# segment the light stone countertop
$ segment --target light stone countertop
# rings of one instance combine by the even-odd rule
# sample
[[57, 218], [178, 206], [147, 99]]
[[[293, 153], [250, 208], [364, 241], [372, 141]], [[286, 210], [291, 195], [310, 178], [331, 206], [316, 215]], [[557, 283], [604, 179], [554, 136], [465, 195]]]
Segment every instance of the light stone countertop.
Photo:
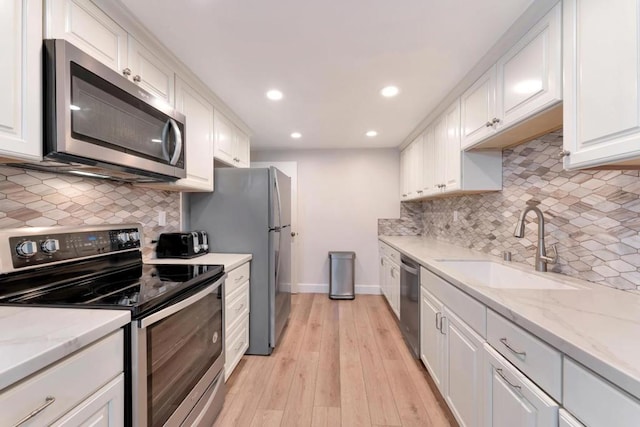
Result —
[[211, 253], [208, 253], [208, 254], [188, 259], [168, 258], [159, 258], [151, 257], [143, 259], [144, 264], [192, 264], [215, 265], [223, 264], [224, 268], [227, 273], [247, 262], [252, 259], [252, 254]]
[[7, 307], [0, 307], [0, 390], [36, 372], [105, 336], [130, 322], [131, 316], [129, 310], [114, 310], [67, 308]]
[[490, 260], [503, 263], [502, 259], [435, 240], [419, 237], [379, 236], [380, 240], [388, 244], [483, 303], [489, 308], [499, 313], [636, 397], [640, 399], [640, 295], [613, 289], [554, 273], [536, 273], [534, 267], [516, 263], [506, 263], [510, 266], [581, 288], [577, 290], [566, 290], [500, 289], [484, 287], [478, 282], [462, 275], [436, 260]]

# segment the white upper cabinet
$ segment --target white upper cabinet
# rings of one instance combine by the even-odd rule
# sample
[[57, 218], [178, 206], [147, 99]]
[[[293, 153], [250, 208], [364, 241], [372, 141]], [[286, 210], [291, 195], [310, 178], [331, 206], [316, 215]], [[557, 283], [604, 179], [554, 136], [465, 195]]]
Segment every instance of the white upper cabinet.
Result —
[[127, 67], [124, 72], [125, 76], [156, 97], [162, 99], [169, 105], [174, 106], [175, 71], [157, 54], [151, 51], [145, 47], [134, 38], [129, 35], [128, 42], [128, 62]]
[[564, 44], [563, 56], [565, 77], [564, 92], [564, 165], [566, 169], [576, 169], [614, 164], [621, 166], [640, 166], [640, 33], [639, 3], [634, 0], [622, 0], [611, 2], [592, 0], [564, 0], [563, 5]]
[[235, 140], [235, 155], [234, 160], [237, 167], [247, 168], [250, 167], [250, 139], [248, 135], [241, 130], [236, 127]]
[[562, 127], [562, 116], [559, 104], [562, 99], [562, 29], [561, 6], [559, 2], [479, 79], [462, 95], [461, 100], [461, 145], [462, 149], [479, 148], [503, 148]]
[[553, 104], [560, 102], [562, 98], [562, 49], [561, 45], [562, 33], [561, 5], [559, 3], [539, 22], [506, 54], [497, 62], [497, 96], [496, 101], [497, 117], [500, 121], [495, 126], [497, 130], [510, 126]]
[[433, 124], [427, 128], [423, 134], [423, 154], [422, 185], [423, 195], [427, 196], [435, 193], [440, 190], [436, 186], [436, 177], [437, 153], [435, 141], [435, 130]]
[[496, 68], [494, 65], [470, 87], [461, 97], [461, 143], [463, 148], [469, 147], [482, 140], [494, 133], [494, 119], [496, 119]]
[[445, 111], [443, 116], [445, 133], [442, 140], [444, 156], [439, 160], [444, 162], [444, 173], [442, 178], [443, 190], [447, 191], [451, 191], [460, 189], [461, 165], [460, 138], [460, 103], [457, 101]]
[[42, 156], [42, 87], [41, 83], [42, 79], [41, 51], [42, 47], [42, 3], [36, 0], [5, 0], [0, 3], [0, 50], [3, 54], [0, 69], [0, 156], [20, 159], [39, 160]]
[[176, 81], [176, 103], [175, 108], [186, 116], [186, 138], [185, 142], [186, 158], [186, 178], [166, 183], [149, 183], [139, 184], [142, 186], [170, 190], [210, 192], [214, 190], [214, 173], [213, 150], [214, 126], [214, 109], [212, 105], [187, 83], [177, 76]]
[[58, 38], [67, 40], [93, 57], [121, 74], [127, 67], [128, 56], [127, 51], [127, 32], [89, 0], [46, 0], [45, 38]]
[[423, 187], [423, 135], [420, 135], [401, 152], [401, 200], [415, 199], [417, 197], [421, 197], [424, 192]]
[[235, 145], [235, 129], [232, 123], [223, 115], [217, 111], [214, 112], [214, 132], [215, 136], [214, 141], [214, 157], [217, 159], [230, 165], [234, 165]]

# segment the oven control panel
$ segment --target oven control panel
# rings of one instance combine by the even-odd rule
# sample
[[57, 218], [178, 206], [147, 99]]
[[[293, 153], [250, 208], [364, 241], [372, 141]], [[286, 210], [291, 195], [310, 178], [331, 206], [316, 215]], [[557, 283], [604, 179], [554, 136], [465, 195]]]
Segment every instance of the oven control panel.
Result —
[[75, 260], [81, 258], [141, 248], [141, 233], [138, 227], [127, 227], [104, 230], [75, 231], [60, 233], [53, 232], [9, 237], [9, 244], [12, 254], [12, 263], [14, 268], [20, 268], [46, 264], [54, 262]]

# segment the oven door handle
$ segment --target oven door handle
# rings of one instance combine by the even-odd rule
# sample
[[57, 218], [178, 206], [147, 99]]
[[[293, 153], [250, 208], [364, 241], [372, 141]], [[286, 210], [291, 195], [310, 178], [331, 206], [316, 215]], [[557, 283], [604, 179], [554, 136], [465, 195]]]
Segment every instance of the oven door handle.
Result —
[[139, 327], [143, 329], [161, 320], [166, 318], [199, 301], [215, 291], [222, 284], [228, 275], [226, 273], [214, 283], [203, 290], [158, 312], [152, 314], [139, 320]]

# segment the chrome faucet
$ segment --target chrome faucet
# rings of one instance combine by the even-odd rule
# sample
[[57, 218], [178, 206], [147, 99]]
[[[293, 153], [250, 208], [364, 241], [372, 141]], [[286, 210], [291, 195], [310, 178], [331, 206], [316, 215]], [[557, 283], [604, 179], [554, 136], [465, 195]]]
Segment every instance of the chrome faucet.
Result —
[[558, 259], [557, 250], [555, 245], [551, 246], [553, 253], [553, 257], [547, 256], [544, 238], [544, 216], [542, 211], [537, 206], [541, 202], [529, 200], [525, 208], [521, 213], [514, 232], [514, 237], [523, 239], [525, 230], [525, 217], [531, 210], [535, 213], [538, 219], [538, 243], [535, 260], [535, 271], [546, 272], [548, 263], [555, 264]]

